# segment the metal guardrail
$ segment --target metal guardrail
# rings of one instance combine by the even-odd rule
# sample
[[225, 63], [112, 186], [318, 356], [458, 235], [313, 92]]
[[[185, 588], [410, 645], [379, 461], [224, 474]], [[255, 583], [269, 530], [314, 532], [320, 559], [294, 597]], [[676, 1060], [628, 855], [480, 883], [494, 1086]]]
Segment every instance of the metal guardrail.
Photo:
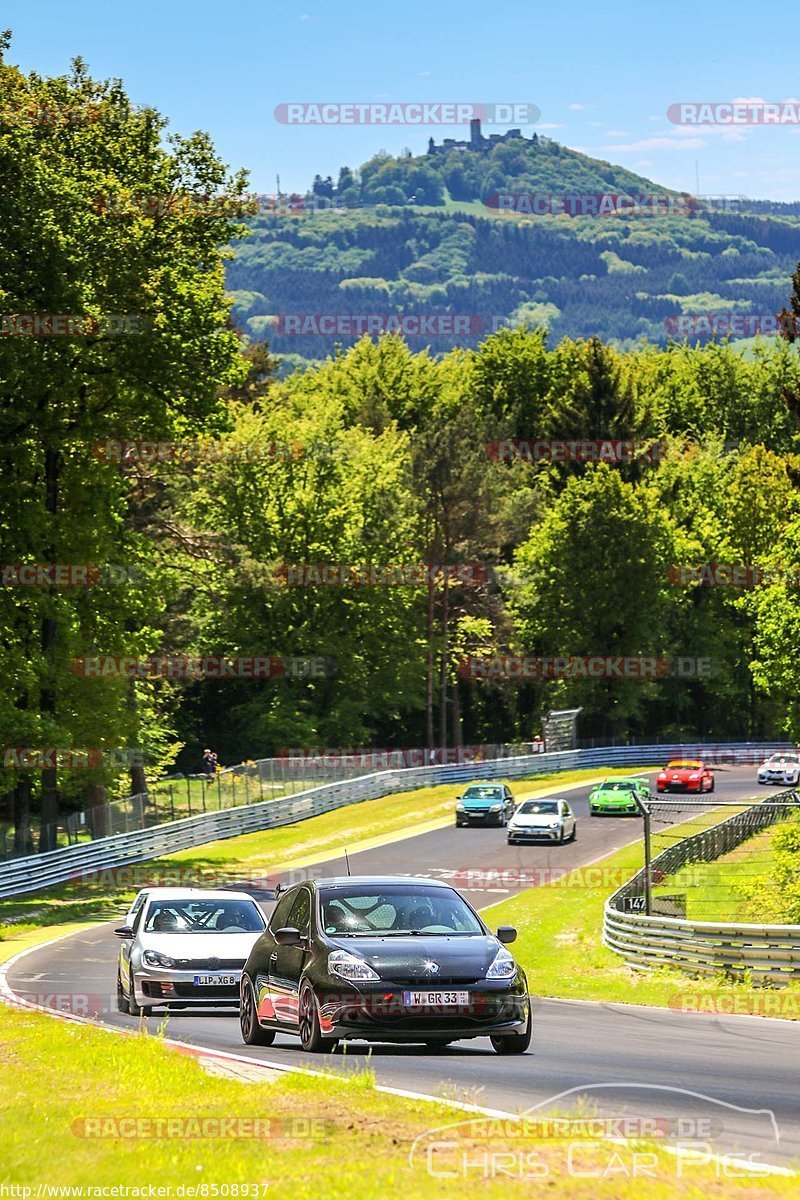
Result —
[[534, 754], [482, 762], [384, 771], [295, 793], [291, 796], [254, 802], [50, 851], [0, 863], [0, 899], [29, 893], [112, 868], [128, 866], [206, 843], [292, 823], [360, 801], [424, 787], [463, 782], [477, 778], [523, 779], [542, 774], [583, 768], [649, 764], [680, 755], [738, 762], [755, 762], [776, 749], [785, 748], [786, 743], [719, 743], [709, 746], [678, 744], [670, 746], [624, 746]]
[[[622, 911], [625, 899], [645, 894], [645, 870], [639, 871], [608, 899], [604, 909], [603, 942], [632, 965], [642, 968], [672, 967], [693, 975], [715, 975], [748, 976], [758, 983], [785, 983], [800, 977], [800, 926], [727, 922], [706, 922]], [[712, 862], [785, 815], [788, 805], [800, 804], [799, 792], [781, 793], [781, 800], [762, 801], [665, 849], [651, 861], [651, 877], [666, 877], [692, 862]]]

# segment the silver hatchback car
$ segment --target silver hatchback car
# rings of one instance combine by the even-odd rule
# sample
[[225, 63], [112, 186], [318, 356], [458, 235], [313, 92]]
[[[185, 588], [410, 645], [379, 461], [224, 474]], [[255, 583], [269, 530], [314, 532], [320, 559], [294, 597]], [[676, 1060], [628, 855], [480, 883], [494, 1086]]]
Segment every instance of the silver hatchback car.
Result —
[[153, 1007], [172, 1008], [238, 1006], [242, 969], [253, 945], [265, 929], [266, 923], [258, 904], [244, 892], [179, 888], [150, 890], [136, 912], [133, 924], [114, 930], [122, 941], [117, 973], [117, 1003], [119, 1011], [133, 1015], [149, 1015]]

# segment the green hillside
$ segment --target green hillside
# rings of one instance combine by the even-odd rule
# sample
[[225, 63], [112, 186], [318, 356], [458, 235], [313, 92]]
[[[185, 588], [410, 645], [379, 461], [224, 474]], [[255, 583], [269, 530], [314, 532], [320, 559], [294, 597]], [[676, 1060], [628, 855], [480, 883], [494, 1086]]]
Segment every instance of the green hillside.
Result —
[[[628, 348], [644, 338], [663, 345], [673, 335], [680, 314], [774, 314], [782, 307], [800, 251], [800, 220], [792, 205], [731, 204], [732, 211], [716, 211], [615, 165], [592, 159], [548, 139], [513, 137], [479, 148], [435, 149], [423, 156], [376, 156], [356, 171], [343, 167], [336, 182], [317, 176], [302, 208], [274, 213], [262, 210], [246, 221], [252, 234], [237, 245], [227, 272], [236, 322], [255, 340], [265, 339], [290, 361], [326, 358], [338, 344], [352, 344], [363, 331], [364, 322], [319, 318], [319, 314], [384, 318], [426, 315], [441, 318], [417, 334], [402, 327], [412, 346], [442, 353], [457, 345], [475, 345], [500, 324], [546, 325], [553, 339], [597, 335]], [[643, 211], [612, 215], [540, 215], [498, 212], [498, 193], [544, 196], [657, 196], [677, 204], [678, 213]], [[280, 320], [287, 314], [304, 314], [304, 321]], [[446, 315], [463, 318], [448, 324]]]

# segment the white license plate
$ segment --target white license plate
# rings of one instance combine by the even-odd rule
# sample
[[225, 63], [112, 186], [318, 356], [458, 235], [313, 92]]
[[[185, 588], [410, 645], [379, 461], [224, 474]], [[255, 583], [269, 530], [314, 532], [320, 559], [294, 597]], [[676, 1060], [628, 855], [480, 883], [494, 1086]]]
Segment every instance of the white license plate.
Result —
[[403, 995], [404, 1005], [415, 1007], [419, 1006], [432, 1007], [465, 1006], [469, 1004], [469, 991], [404, 991]]
[[194, 986], [235, 986], [239, 981], [239, 976], [232, 974], [224, 975], [194, 975]]

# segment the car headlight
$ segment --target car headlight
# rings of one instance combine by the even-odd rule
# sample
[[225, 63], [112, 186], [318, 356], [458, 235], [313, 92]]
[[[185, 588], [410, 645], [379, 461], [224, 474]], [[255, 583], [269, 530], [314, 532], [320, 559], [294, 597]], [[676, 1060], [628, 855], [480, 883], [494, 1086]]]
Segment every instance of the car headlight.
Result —
[[517, 968], [515, 961], [510, 953], [506, 948], [501, 946], [489, 968], [486, 975], [486, 979], [508, 979], [513, 977], [516, 973]]
[[491, 812], [499, 812], [503, 808], [502, 804], [493, 804], [490, 809]]
[[146, 965], [165, 968], [175, 968], [175, 961], [170, 957], [162, 953], [148, 949], [143, 952], [143, 961]]
[[350, 981], [356, 981], [379, 980], [380, 976], [362, 959], [344, 950], [337, 950], [328, 955], [328, 971]]
[[465, 805], [460, 802], [456, 804], [456, 811], [459, 812], [464, 812], [465, 810]]
[[698, 780], [701, 778], [701, 774], [698, 771], [689, 775], [689, 779], [692, 781]]

